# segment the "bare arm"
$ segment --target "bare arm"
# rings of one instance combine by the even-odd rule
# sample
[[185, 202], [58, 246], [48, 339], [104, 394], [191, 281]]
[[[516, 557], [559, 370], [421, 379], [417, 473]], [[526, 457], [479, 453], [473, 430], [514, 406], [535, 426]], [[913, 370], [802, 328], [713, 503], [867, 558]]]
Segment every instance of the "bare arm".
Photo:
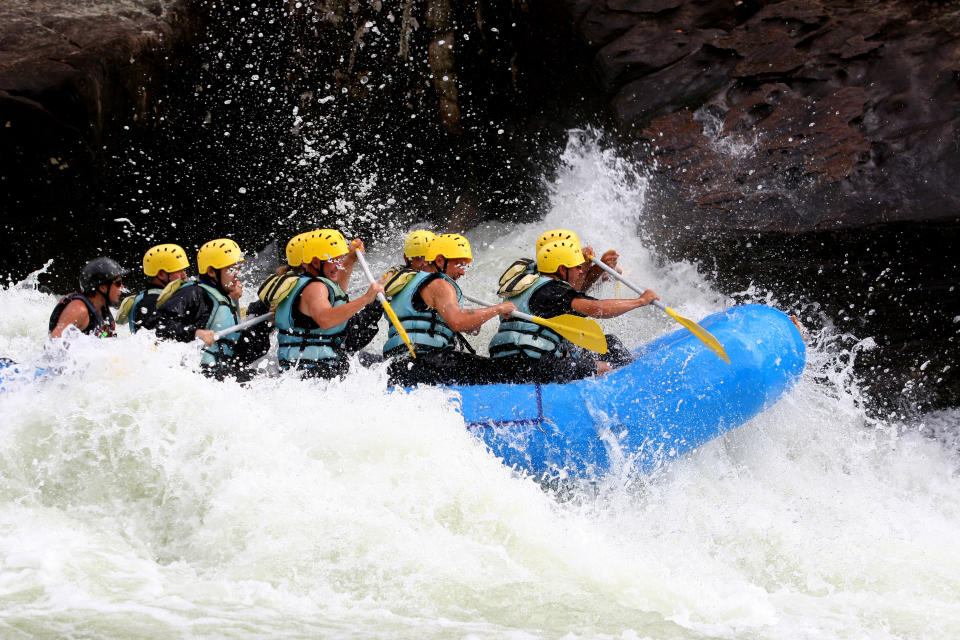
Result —
[[590, 300], [585, 298], [575, 298], [571, 305], [574, 311], [595, 318], [609, 318], [616, 317], [639, 307], [647, 305], [660, 297], [651, 290], [646, 290], [643, 295], [637, 298], [623, 299]]
[[89, 314], [86, 306], [79, 300], [73, 300], [64, 308], [58, 320], [57, 324], [50, 333], [49, 338], [60, 338], [67, 327], [74, 326], [82, 331], [86, 329], [89, 323]]
[[371, 285], [363, 296], [342, 305], [335, 306], [331, 305], [327, 286], [321, 282], [313, 282], [305, 287], [298, 302], [298, 310], [305, 315], [309, 316], [323, 329], [330, 329], [346, 322], [354, 315], [376, 299], [377, 293], [383, 293], [383, 284], [376, 283]]
[[457, 300], [455, 289], [447, 280], [437, 279], [425, 286], [421, 291], [421, 297], [426, 304], [437, 311], [444, 321], [455, 332], [469, 332], [477, 330], [487, 321], [499, 315], [506, 316], [517, 308], [510, 302], [501, 303], [493, 306], [476, 309], [462, 309]]
[[[585, 292], [591, 288], [604, 273], [602, 269], [591, 263], [589, 267], [586, 271], [584, 275], [583, 281], [579, 290]], [[611, 249], [603, 254], [600, 259], [603, 263], [619, 272], [621, 271], [617, 266], [619, 255], [615, 250]], [[596, 254], [591, 246], [583, 247], [583, 253], [588, 262]]]
[[345, 290], [348, 289], [350, 279], [355, 266], [357, 262], [357, 257], [355, 252], [358, 248], [361, 252], [365, 253], [365, 247], [363, 242], [358, 237], [349, 242], [350, 251], [344, 256], [342, 272], [338, 280], [338, 284]]

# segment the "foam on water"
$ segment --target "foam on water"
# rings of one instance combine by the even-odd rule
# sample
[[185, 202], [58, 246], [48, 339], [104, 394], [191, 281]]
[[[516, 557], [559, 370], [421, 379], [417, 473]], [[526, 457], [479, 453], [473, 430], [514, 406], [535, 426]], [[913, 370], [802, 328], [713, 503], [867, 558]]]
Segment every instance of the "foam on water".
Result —
[[[430, 388], [408, 393], [387, 391], [383, 369], [359, 370], [341, 382], [301, 381], [289, 376], [258, 379], [245, 386], [208, 380], [195, 372], [196, 347], [155, 343], [147, 333], [104, 342], [77, 336], [59, 361], [65, 373], [0, 395], [0, 637], [239, 637], [784, 638], [947, 638], [960, 628], [960, 503], [955, 410], [929, 416], [922, 425], [870, 419], [848, 366], [854, 339], [810, 326], [808, 368], [798, 386], [776, 406], [734, 431], [651, 475], [598, 478], [587, 486], [545, 487], [500, 465], [465, 428], [447, 392]], [[616, 247], [632, 280], [655, 289], [684, 315], [695, 319], [728, 305], [687, 263], [663, 263], [635, 237], [647, 184], [583, 134], [575, 134], [553, 191], [554, 207], [544, 222], [533, 225], [490, 224], [471, 235], [478, 260], [463, 281], [465, 290], [487, 297], [504, 265], [525, 255], [544, 227], [571, 227], [598, 250]], [[56, 300], [27, 283], [0, 288], [0, 353], [31, 364], [41, 363], [47, 317]], [[675, 328], [651, 308], [606, 323], [633, 346]], [[485, 345], [490, 329], [473, 342]]]

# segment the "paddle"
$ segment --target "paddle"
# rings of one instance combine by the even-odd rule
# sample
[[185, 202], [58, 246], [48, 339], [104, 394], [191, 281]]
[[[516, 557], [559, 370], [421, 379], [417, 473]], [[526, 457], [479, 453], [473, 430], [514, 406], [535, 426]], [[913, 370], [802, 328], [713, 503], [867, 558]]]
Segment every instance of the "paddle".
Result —
[[[566, 314], [547, 319], [534, 316], [518, 311], [512, 311], [511, 316], [549, 328], [571, 342], [586, 349], [602, 354], [607, 353], [607, 345], [606, 338], [599, 324], [592, 319]], [[464, 294], [464, 298], [479, 305], [488, 306], [493, 306], [492, 304]]]
[[[716, 338], [696, 323], [682, 316], [659, 301], [654, 300], [652, 304], [666, 313], [676, 321], [689, 330], [706, 346], [715, 353], [727, 364], [731, 362], [723, 347]], [[591, 261], [607, 273], [633, 290], [640, 295], [644, 294], [641, 289], [626, 279], [615, 270], [602, 262], [595, 257], [591, 257]]]
[[[406, 345], [413, 358], [416, 358], [415, 350], [409, 337], [399, 320], [396, 314], [382, 293], [378, 293], [377, 297], [381, 304], [391, 323]], [[357, 248], [356, 253], [358, 260], [367, 279], [371, 285], [376, 282], [369, 268], [361, 251]]]
[[268, 313], [247, 319], [233, 326], [228, 327], [214, 333], [214, 340], [216, 341], [228, 334], [248, 328], [270, 319], [275, 315], [272, 311]]

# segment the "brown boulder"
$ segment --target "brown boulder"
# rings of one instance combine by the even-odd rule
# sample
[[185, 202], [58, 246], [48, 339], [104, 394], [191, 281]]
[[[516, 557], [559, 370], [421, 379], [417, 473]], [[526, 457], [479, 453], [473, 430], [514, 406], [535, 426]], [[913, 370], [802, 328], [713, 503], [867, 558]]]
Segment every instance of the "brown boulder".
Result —
[[960, 358], [960, 297], [960, 272], [952, 255], [960, 234], [960, 192], [956, 188], [960, 164], [960, 4], [919, 0], [747, 0], [733, 4], [695, 0], [661, 3], [581, 2], [567, 3], [583, 43], [594, 52], [594, 69], [616, 127], [636, 159], [653, 179], [643, 219], [651, 240], [672, 255], [700, 258], [721, 285], [732, 292], [756, 285], [771, 287], [784, 299], [814, 301], [845, 331], [875, 337], [880, 349], [861, 358], [861, 365], [887, 370], [883, 395], [906, 386], [931, 392], [938, 402], [960, 402], [960, 375], [951, 363]]

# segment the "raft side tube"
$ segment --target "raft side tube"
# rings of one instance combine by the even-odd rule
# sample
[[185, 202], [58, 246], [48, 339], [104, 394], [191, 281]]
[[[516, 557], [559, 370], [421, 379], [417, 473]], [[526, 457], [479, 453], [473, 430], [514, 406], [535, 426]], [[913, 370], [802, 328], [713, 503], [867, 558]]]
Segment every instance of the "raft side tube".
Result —
[[799, 376], [805, 364], [805, 348], [800, 333], [787, 315], [764, 305], [743, 305], [710, 316], [699, 323], [722, 343], [732, 362], [726, 364], [684, 328], [662, 337], [637, 350], [638, 360], [604, 376], [562, 384], [530, 384], [453, 387], [460, 393], [462, 413], [468, 426], [505, 464], [527, 470], [535, 475], [592, 477], [612, 471], [612, 461], [634, 465], [645, 471], [691, 450], [754, 417], [784, 394]]

